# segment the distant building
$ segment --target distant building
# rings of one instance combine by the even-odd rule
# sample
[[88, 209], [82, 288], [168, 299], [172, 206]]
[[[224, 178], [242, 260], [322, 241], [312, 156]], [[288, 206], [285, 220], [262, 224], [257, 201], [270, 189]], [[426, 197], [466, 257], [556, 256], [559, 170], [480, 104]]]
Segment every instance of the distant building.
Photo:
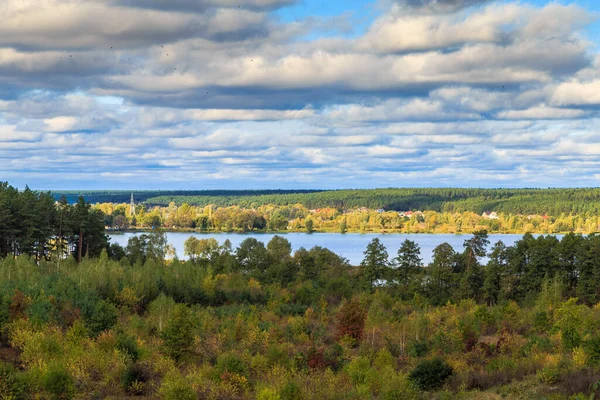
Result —
[[380, 208], [381, 209], [377, 209], [376, 212], [379, 213], [383, 213], [386, 211], [384, 209]]
[[131, 193], [130, 208], [130, 212], [132, 216], [136, 216], [135, 205], [133, 193]]
[[487, 211], [482, 214], [482, 217], [489, 219], [499, 219], [498, 213], [494, 212]]

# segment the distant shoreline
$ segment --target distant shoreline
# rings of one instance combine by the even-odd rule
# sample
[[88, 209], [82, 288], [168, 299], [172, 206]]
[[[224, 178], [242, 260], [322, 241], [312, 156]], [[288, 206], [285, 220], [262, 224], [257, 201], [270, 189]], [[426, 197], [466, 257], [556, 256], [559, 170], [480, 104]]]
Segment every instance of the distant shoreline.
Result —
[[[242, 235], [259, 234], [263, 234], [267, 235], [271, 234], [282, 235], [295, 233], [312, 234], [330, 234], [345, 235], [349, 234], [354, 235], [371, 234], [394, 235], [454, 235], [459, 236], [472, 235], [474, 232], [411, 232], [389, 231], [367, 231], [363, 232], [357, 231], [350, 231], [343, 233], [336, 231], [316, 231], [310, 232], [299, 230], [275, 231], [249, 231], [245, 232], [239, 231], [200, 231], [192, 229], [161, 229], [161, 232], [170, 233], [184, 233], [210, 235], [211, 234], [237, 234]], [[498, 232], [488, 231], [488, 235], [524, 235], [528, 233], [535, 235], [566, 235], [570, 233], [585, 235], [589, 235], [597, 232], [586, 233], [588, 232], [557, 232], [553, 233], [545, 232]], [[150, 228], [139, 228], [135, 229], [115, 230], [105, 230], [106, 234], [146, 233], [150, 233], [154, 230]]]

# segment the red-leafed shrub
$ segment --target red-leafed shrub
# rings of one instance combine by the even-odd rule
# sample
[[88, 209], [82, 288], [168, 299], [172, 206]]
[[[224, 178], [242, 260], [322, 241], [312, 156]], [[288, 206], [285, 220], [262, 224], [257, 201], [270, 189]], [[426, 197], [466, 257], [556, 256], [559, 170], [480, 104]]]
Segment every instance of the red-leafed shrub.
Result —
[[366, 313], [363, 307], [355, 298], [342, 304], [337, 316], [337, 322], [336, 326], [337, 330], [336, 338], [339, 339], [345, 336], [351, 337], [357, 341], [362, 340], [365, 323]]

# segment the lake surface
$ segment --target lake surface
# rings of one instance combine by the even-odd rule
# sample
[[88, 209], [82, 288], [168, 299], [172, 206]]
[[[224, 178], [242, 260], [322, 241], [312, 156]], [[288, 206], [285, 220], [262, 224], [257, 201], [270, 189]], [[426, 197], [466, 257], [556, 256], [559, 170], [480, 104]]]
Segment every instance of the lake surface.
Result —
[[[440, 234], [406, 234], [348, 233], [344, 234], [334, 233], [280, 233], [279, 235], [287, 239], [291, 244], [294, 251], [302, 247], [309, 249], [315, 246], [322, 246], [349, 260], [351, 264], [358, 265], [362, 261], [364, 252], [369, 242], [374, 238], [379, 238], [386, 247], [390, 258], [395, 257], [401, 244], [405, 239], [409, 239], [417, 243], [421, 249], [421, 257], [426, 264], [432, 260], [432, 253], [435, 247], [442, 243], [447, 242], [457, 251], [462, 251], [464, 241], [472, 237], [472, 235]], [[191, 235], [200, 238], [207, 238], [214, 237], [221, 245], [226, 239], [230, 240], [234, 249], [244, 240], [250, 237], [254, 237], [266, 245], [275, 234], [267, 233], [207, 233], [167, 232], [168, 242], [173, 245], [179, 258], [184, 260], [184, 243]], [[517, 240], [521, 239], [523, 235], [511, 234], [489, 234], [490, 246], [501, 240], [507, 245], [513, 245]], [[126, 246], [129, 238], [142, 233], [114, 233], [110, 235], [111, 242]]]

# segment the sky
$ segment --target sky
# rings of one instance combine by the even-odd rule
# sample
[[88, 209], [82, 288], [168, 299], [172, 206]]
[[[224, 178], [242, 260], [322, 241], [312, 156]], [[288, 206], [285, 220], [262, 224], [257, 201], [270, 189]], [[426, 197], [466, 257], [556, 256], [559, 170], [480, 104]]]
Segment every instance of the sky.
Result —
[[395, 187], [600, 187], [600, 6], [598, 1], [386, 0], [3, 0], [0, 4], [0, 148], [0, 180], [21, 188], [27, 185], [35, 189], [319, 189]]

